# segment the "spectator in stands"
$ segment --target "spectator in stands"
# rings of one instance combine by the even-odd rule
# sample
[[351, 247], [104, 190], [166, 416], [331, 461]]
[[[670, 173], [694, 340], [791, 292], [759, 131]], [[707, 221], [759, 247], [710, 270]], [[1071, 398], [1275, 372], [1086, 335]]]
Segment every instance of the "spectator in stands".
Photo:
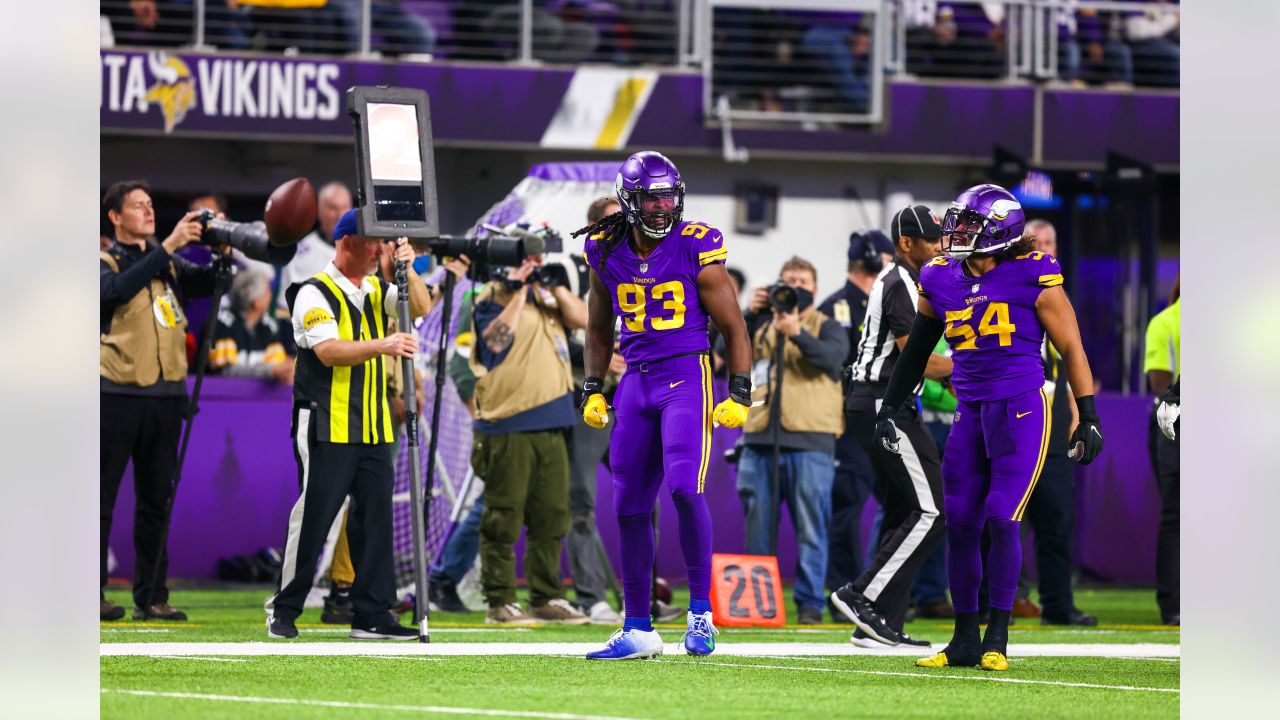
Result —
[[[175, 47], [190, 45], [194, 42], [193, 30], [194, 6], [191, 0], [107, 0], [101, 4], [101, 12], [105, 22], [102, 29], [103, 47], [111, 47], [105, 43], [109, 40], [112, 44]], [[209, 45], [229, 49], [244, 49], [249, 47], [249, 38], [238, 10], [239, 4], [245, 4], [246, 0], [206, 0], [205, 42]]]
[[1149, 7], [1143, 11], [1132, 11], [1126, 16], [1124, 25], [1126, 37], [1132, 50], [1135, 82], [1139, 85], [1162, 87], [1178, 87], [1180, 71], [1180, 47], [1178, 43], [1180, 28], [1180, 14], [1177, 0], [1147, 0]]
[[795, 599], [801, 624], [820, 624], [826, 599], [823, 587], [827, 573], [828, 543], [836, 440], [844, 428], [839, 375], [848, 351], [848, 333], [837, 322], [815, 308], [814, 295], [817, 285], [815, 266], [795, 256], [782, 265], [779, 279], [797, 295], [797, 304], [786, 313], [771, 305], [770, 290], [759, 287], [745, 315], [747, 327], [753, 338], [753, 361], [761, 371], [754, 381], [753, 399], [764, 400], [764, 405], [750, 415], [744, 428], [744, 445], [738, 464], [738, 491], [745, 515], [746, 553], [760, 555], [775, 555], [778, 514], [783, 500], [788, 506], [796, 533], [797, 553]]
[[277, 301], [278, 312], [288, 314], [284, 294], [292, 284], [304, 281], [322, 271], [337, 253], [334, 244], [333, 231], [340, 217], [353, 206], [352, 196], [346, 185], [338, 181], [331, 181], [320, 188], [317, 194], [317, 214], [318, 228], [307, 235], [297, 244], [296, 254], [289, 264], [281, 269]]
[[817, 67], [827, 74], [835, 90], [836, 112], [862, 113], [868, 111], [870, 103], [869, 73], [871, 42], [870, 32], [865, 28], [860, 13], [818, 12], [805, 13], [812, 23], [805, 32], [801, 44], [805, 53], [816, 61]]
[[968, 77], [997, 78], [1005, 71], [1004, 5], [984, 3], [980, 4], [929, 0], [915, 0], [903, 5], [908, 24], [907, 39], [907, 69], [913, 74], [931, 77]]
[[[405, 9], [399, 0], [371, 0], [371, 50], [391, 55], [429, 55], [435, 51], [437, 33], [430, 21]], [[336, 10], [337, 31], [341, 38], [341, 47], [330, 52], [358, 52], [362, 25], [363, 0], [329, 0], [329, 6]]]
[[292, 385], [294, 372], [293, 357], [296, 353], [292, 336], [292, 329], [269, 313], [272, 302], [272, 292], [268, 277], [255, 270], [241, 270], [236, 276], [231, 287], [231, 306], [219, 312], [214, 342], [209, 357], [210, 372], [230, 376], [269, 379], [284, 385]]
[[231, 0], [242, 7], [251, 22], [256, 44], [270, 51], [299, 51], [305, 53], [340, 53], [352, 51], [345, 39], [347, 34], [343, 27], [341, 9], [329, 0]]
[[1125, 86], [1133, 85], [1133, 59], [1128, 45], [1110, 38], [1109, 24], [1113, 16], [1091, 8], [1081, 9], [1073, 7], [1075, 0], [1067, 5], [1056, 9], [1058, 40], [1059, 77], [1066, 82], [1078, 84], [1089, 82]]
[[[177, 460], [179, 438], [187, 399], [186, 319], [181, 306], [182, 296], [209, 296], [215, 284], [211, 266], [196, 266], [173, 255], [179, 249], [200, 239], [201, 227], [194, 213], [187, 213], [163, 241], [155, 241], [155, 215], [147, 183], [137, 180], [112, 183], [102, 199], [102, 213], [112, 226], [114, 242], [100, 254], [100, 383], [101, 397], [100, 478], [101, 586], [106, 585], [108, 546], [116, 497], [127, 465], [132, 459], [137, 503], [134, 520], [135, 565], [133, 591], [134, 619], [187, 620], [186, 614], [168, 604], [167, 555], [160, 544], [167, 535], [168, 507]], [[100, 592], [100, 619], [121, 620], [125, 610], [108, 602]]]

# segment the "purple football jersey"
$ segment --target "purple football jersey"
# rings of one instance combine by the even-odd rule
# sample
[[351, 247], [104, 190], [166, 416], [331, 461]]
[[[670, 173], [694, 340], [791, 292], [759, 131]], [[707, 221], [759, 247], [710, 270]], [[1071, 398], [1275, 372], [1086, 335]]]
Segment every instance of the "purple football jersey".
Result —
[[611, 297], [614, 311], [622, 320], [620, 346], [621, 354], [628, 363], [652, 361], [688, 353], [708, 351], [707, 316], [698, 299], [697, 276], [704, 265], [726, 262], [727, 252], [721, 232], [706, 224], [693, 221], [682, 221], [673, 228], [647, 257], [639, 258], [626, 240], [619, 242], [609, 252], [603, 267], [600, 263], [602, 232], [589, 237], [585, 244], [586, 261], [597, 273]]
[[951, 348], [954, 366], [953, 383], [959, 399], [964, 402], [1003, 400], [1043, 386], [1045, 376], [1040, 353], [1044, 332], [1035, 310], [1035, 303], [1042, 289], [1063, 284], [1061, 267], [1053, 256], [1036, 251], [996, 265], [992, 270], [976, 278], [969, 274], [963, 261], [945, 257], [936, 258], [921, 269], [918, 288], [920, 295], [928, 299], [937, 315], [946, 323], [945, 336]]

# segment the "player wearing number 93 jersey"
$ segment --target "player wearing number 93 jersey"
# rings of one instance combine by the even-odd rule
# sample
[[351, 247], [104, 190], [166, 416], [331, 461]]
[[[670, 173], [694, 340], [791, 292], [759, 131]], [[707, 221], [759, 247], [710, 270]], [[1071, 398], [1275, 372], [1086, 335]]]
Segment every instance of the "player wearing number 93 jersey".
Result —
[[[1081, 420], [1070, 441], [1074, 456], [1080, 463], [1090, 463], [1102, 448], [1102, 437], [1092, 395], [1092, 375], [1082, 346], [1074, 312], [1062, 286], [1062, 270], [1055, 257], [1032, 250], [1033, 238], [1023, 236], [1024, 216], [1020, 204], [1005, 188], [982, 184], [963, 192], [951, 206], [943, 221], [942, 249], [949, 257], [938, 257], [923, 267], [919, 279], [919, 311], [907, 342], [892, 373], [876, 426], [876, 440], [894, 452], [898, 443], [891, 417], [915, 386], [940, 335], [946, 337], [952, 351], [953, 385], [959, 402], [942, 463], [950, 588], [956, 616], [953, 640], [940, 654], [916, 662], [922, 667], [979, 666], [988, 670], [1007, 670], [1007, 628], [1021, 566], [1020, 523], [1045, 461], [1050, 430], [1049, 403], [1043, 392], [1044, 372], [1039, 353], [1045, 334], [1062, 355]], [[984, 526], [992, 539], [987, 559], [991, 615], [985, 637], [978, 637], [978, 591], [983, 576], [981, 544]]]
[[[583, 395], [583, 422], [601, 429], [609, 422], [608, 405], [599, 388], [612, 353], [615, 318], [621, 319], [620, 351], [628, 364], [614, 397], [616, 425], [611, 439], [610, 458], [614, 481], [614, 504], [621, 536], [625, 624], [602, 649], [588, 654], [591, 659], [628, 659], [661, 655], [662, 643], [650, 620], [651, 576], [655, 553], [651, 514], [664, 479], [675, 505], [680, 523], [680, 538], [689, 578], [690, 601], [684, 645], [688, 654], [706, 655], [714, 650], [716, 633], [710, 607], [711, 533], [710, 516], [703, 493], [710, 460], [713, 423], [739, 428], [745, 422], [750, 404], [750, 349], [745, 324], [724, 265], [728, 253], [722, 233], [707, 224], [682, 219], [685, 186], [675, 165], [658, 152], [639, 152], [623, 162], [616, 184], [620, 211], [574, 234], [586, 234], [585, 255], [591, 270]], [[711, 319], [726, 337], [731, 397], [714, 405], [707, 329]]]

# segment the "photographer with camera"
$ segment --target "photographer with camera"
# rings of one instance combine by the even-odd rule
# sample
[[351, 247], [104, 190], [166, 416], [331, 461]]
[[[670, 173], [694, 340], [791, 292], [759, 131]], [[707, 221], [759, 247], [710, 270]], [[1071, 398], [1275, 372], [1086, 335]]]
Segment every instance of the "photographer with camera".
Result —
[[[325, 540], [348, 495], [352, 498], [348, 520], [348, 536], [355, 574], [351, 591], [351, 639], [413, 640], [419, 633], [400, 625], [390, 612], [396, 601], [394, 570], [392, 519], [394, 464], [391, 450], [395, 437], [386, 389], [387, 363], [413, 357], [419, 346], [418, 337], [406, 332], [391, 332], [390, 320], [396, 316], [399, 288], [377, 277], [382, 240], [357, 235], [356, 210], [345, 212], [335, 226], [336, 256], [320, 273], [285, 290], [298, 350], [292, 431], [302, 493], [289, 517], [279, 589], [268, 603], [267, 632], [270, 638], [297, 638], [296, 620], [302, 612]], [[405, 237], [396, 240], [396, 259], [407, 264], [410, 316], [425, 316], [431, 305], [430, 292], [412, 267], [414, 252]]]
[[839, 376], [848, 350], [848, 334], [840, 324], [815, 308], [816, 268], [807, 261], [795, 256], [782, 265], [779, 284], [757, 289], [745, 317], [753, 339], [753, 400], [764, 400], [762, 410], [750, 414], [744, 428], [744, 445], [738, 463], [738, 490], [745, 514], [747, 554], [776, 555], [777, 512], [785, 499], [797, 534], [797, 568], [794, 594], [801, 624], [820, 624], [826, 599], [823, 592], [828, 560], [828, 542], [836, 440], [843, 430]]
[[[163, 538], [167, 537], [168, 504], [172, 493], [184, 412], [187, 404], [187, 321], [182, 308], [182, 299], [211, 295], [216, 281], [213, 267], [196, 265], [174, 255], [177, 250], [200, 240], [203, 228], [197, 211], [187, 213], [163, 241], [155, 241], [155, 216], [148, 184], [140, 179], [113, 183], [102, 198], [102, 211], [114, 231], [114, 241], [100, 252], [100, 362], [101, 430], [100, 436], [101, 586], [106, 587], [107, 557], [114, 505], [125, 468], [133, 460], [136, 498], [134, 538], [136, 557], [133, 588], [134, 620], [186, 620], [186, 614], [168, 604]], [[121, 620], [125, 610], [110, 603], [100, 593], [100, 619]]]
[[[480, 531], [481, 581], [489, 609], [485, 622], [519, 624], [550, 623], [585, 624], [590, 619], [565, 600], [560, 571], [561, 543], [569, 528], [569, 461], [565, 435], [576, 421], [567, 332], [586, 326], [587, 305], [570, 290], [563, 267], [543, 264], [545, 242], [540, 234], [524, 233], [524, 262], [487, 283], [476, 297], [473, 316], [475, 344], [469, 361], [477, 378], [474, 397], [477, 413], [472, 458], [473, 471], [485, 480], [484, 511]], [[514, 546], [522, 527], [527, 527], [524, 567], [530, 590], [530, 611], [526, 614], [516, 602]]]

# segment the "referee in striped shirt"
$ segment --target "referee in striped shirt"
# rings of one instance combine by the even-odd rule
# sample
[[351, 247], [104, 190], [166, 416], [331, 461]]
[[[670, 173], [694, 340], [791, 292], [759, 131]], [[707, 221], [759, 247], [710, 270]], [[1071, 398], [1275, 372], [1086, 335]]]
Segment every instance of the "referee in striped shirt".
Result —
[[[893, 218], [890, 229], [895, 248], [895, 262], [879, 272], [870, 293], [863, 332], [854, 364], [849, 368], [852, 380], [845, 407], [849, 429], [870, 456], [884, 513], [876, 557], [859, 578], [832, 593], [831, 603], [859, 627], [854, 644], [876, 641], [889, 645], [928, 646], [927, 642], [912, 639], [902, 630], [914, 575], [943, 537], [942, 482], [939, 455], [931, 433], [923, 424], [915, 404], [905, 406], [893, 420], [903, 438], [900, 456], [889, 452], [873, 441], [876, 418], [891, 374], [914, 320], [918, 303], [917, 283], [921, 266], [940, 254], [941, 225], [937, 217], [923, 204], [903, 208]], [[924, 377], [943, 381], [953, 372], [950, 357], [931, 354]]]

